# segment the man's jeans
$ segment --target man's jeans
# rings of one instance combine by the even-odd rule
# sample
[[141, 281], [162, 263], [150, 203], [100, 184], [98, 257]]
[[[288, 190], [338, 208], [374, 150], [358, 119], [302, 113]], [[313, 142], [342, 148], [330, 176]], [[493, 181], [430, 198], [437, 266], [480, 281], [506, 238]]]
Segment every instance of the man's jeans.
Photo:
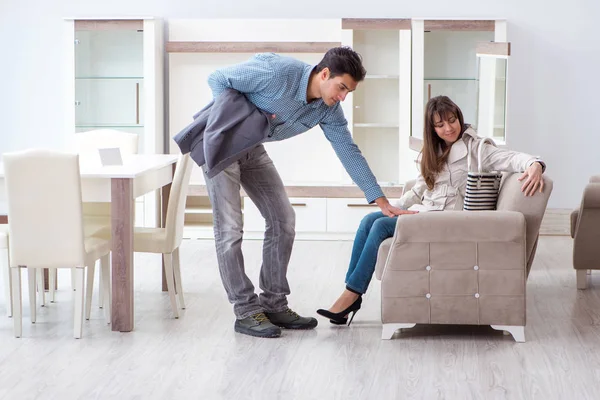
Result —
[[[286, 275], [295, 235], [295, 213], [286, 194], [283, 183], [273, 163], [263, 146], [261, 145], [252, 150], [240, 160], [234, 163], [211, 179], [205, 176], [209, 197], [212, 205], [214, 231], [217, 256], [221, 278], [230, 302], [234, 305], [234, 312], [237, 318], [241, 319], [262, 311], [279, 312], [287, 308], [287, 296], [290, 292]], [[245, 273], [243, 254], [241, 249], [243, 230], [240, 191], [240, 184], [257, 207], [266, 221], [266, 225], [259, 285], [263, 292], [257, 297], [252, 283]]]
[[365, 293], [368, 287], [375, 269], [379, 247], [384, 240], [390, 237], [393, 237], [397, 221], [397, 217], [387, 217], [381, 212], [374, 212], [364, 217], [360, 224], [355, 237], [350, 263], [346, 277], [346, 286], [359, 293]]

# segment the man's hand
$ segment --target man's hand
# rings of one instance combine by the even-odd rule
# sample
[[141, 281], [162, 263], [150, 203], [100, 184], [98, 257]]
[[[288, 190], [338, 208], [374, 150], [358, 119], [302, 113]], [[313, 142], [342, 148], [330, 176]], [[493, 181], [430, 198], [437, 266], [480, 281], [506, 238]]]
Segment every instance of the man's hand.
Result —
[[398, 208], [391, 205], [386, 197], [380, 197], [375, 200], [375, 202], [380, 208], [383, 214], [389, 217], [392, 217], [407, 214], [414, 214], [418, 213], [414, 211], [403, 210]]
[[524, 183], [521, 188], [521, 191], [524, 192], [525, 196], [533, 196], [538, 188], [540, 193], [543, 191], [544, 183], [542, 173], [543, 167], [537, 162], [535, 162], [529, 166], [518, 180], [521, 181], [526, 179]]

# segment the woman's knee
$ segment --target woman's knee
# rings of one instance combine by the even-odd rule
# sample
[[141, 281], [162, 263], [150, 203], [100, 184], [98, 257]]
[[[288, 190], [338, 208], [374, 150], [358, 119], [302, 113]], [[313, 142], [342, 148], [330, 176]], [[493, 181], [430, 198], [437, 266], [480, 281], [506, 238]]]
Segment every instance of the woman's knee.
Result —
[[394, 233], [396, 222], [397, 224], [397, 217], [384, 217], [386, 218], [381, 218], [375, 221], [374, 222], [371, 229], [371, 233], [378, 236], [382, 238], [392, 237]]
[[380, 212], [376, 212], [368, 214], [361, 220], [361, 222], [359, 228], [360, 229], [364, 230], [369, 231], [377, 220], [381, 218], [382, 218], [383, 214]]

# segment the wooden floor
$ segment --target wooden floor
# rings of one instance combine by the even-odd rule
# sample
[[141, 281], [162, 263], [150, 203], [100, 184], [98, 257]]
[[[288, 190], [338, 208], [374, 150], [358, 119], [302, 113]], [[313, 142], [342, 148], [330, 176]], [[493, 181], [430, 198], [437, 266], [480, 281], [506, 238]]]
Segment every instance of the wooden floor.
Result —
[[[286, 331], [281, 339], [258, 339], [233, 333], [234, 316], [220, 284], [213, 241], [184, 241], [181, 257], [187, 308], [179, 320], [171, 319], [167, 295], [160, 292], [159, 258], [151, 255], [136, 255], [135, 285], [136, 293], [135, 332], [124, 334], [112, 332], [104, 323], [101, 310], [94, 306], [91, 320], [84, 323], [82, 340], [72, 339], [72, 306], [69, 273], [62, 273], [58, 302], [38, 310], [38, 322], [33, 326], [29, 321], [28, 303], [25, 297], [23, 339], [14, 339], [11, 319], [5, 317], [5, 304], [0, 302], [0, 399], [378, 399], [600, 399], [600, 273], [593, 276], [590, 288], [585, 291], [576, 291], [575, 274], [571, 266], [571, 238], [542, 237], [528, 285], [526, 343], [518, 344], [510, 337], [486, 327], [418, 326], [412, 330], [398, 333], [392, 341], [381, 341], [379, 282], [374, 281], [351, 327], [336, 327], [319, 317], [319, 327], [312, 331]], [[317, 308], [328, 307], [343, 288], [343, 278], [352, 242], [319, 242], [297, 241], [288, 272], [292, 288], [290, 305], [300, 313], [314, 315]], [[262, 243], [255, 241], [243, 244], [250, 277], [257, 283]]]

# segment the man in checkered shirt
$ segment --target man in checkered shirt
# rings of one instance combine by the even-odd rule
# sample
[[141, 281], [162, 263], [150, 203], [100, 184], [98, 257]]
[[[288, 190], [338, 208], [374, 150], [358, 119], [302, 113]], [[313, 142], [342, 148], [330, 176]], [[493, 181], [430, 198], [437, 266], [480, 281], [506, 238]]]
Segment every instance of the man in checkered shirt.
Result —
[[[289, 308], [286, 297], [290, 292], [286, 274], [295, 236], [295, 214], [287, 196], [281, 178], [263, 146], [259, 145], [242, 158], [206, 182], [213, 209], [214, 232], [220, 274], [230, 302], [234, 305], [236, 320], [234, 327], [236, 332], [261, 337], [280, 337], [282, 328], [293, 329], [311, 329], [317, 326], [317, 319], [300, 316]], [[208, 82], [215, 98], [228, 88], [244, 93], [248, 100], [260, 109], [272, 114], [271, 132], [267, 141], [283, 140], [307, 131], [319, 124], [348, 173], [365, 194], [368, 203], [375, 202], [387, 216], [396, 216], [407, 212], [390, 205], [350, 133], [340, 103], [365, 78], [366, 72], [359, 54], [347, 47], [337, 47], [329, 50], [318, 65], [310, 65], [295, 59], [270, 53], [257, 54], [246, 62], [217, 70], [210, 75]], [[240, 193], [240, 184], [266, 219], [262, 266], [259, 281], [262, 293], [257, 296], [253, 285], [245, 273], [241, 248], [243, 228]]]

